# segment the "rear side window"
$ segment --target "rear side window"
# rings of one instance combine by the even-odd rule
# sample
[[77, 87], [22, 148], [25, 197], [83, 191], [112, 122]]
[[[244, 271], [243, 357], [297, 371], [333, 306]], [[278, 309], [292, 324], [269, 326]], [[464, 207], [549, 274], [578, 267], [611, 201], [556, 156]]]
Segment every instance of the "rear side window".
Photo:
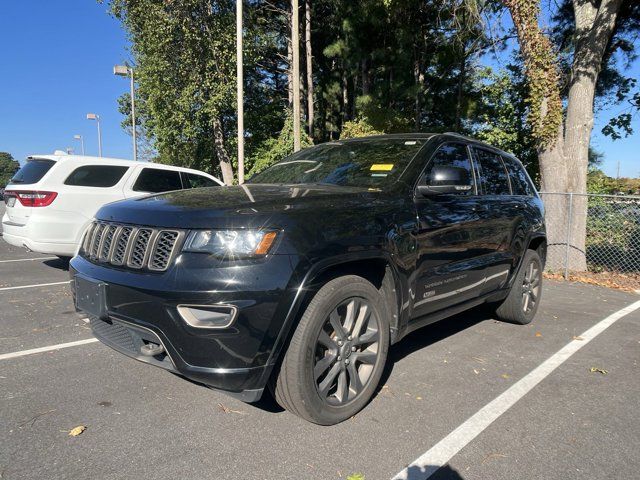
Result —
[[178, 190], [182, 189], [182, 184], [180, 178], [180, 173], [177, 171], [152, 168], [144, 168], [141, 172], [133, 187], [133, 191], [156, 193], [174, 190]]
[[[461, 185], [473, 185], [473, 176], [471, 163], [469, 157], [467, 148], [465, 144], [450, 143], [441, 146], [432, 158], [426, 169], [424, 176], [425, 181], [427, 181], [432, 185], [438, 184], [438, 179], [434, 177], [433, 173], [434, 167], [453, 167], [459, 169], [463, 174], [460, 176], [464, 179]], [[458, 194], [467, 195], [474, 194], [473, 188], [467, 191], [462, 191]]]
[[219, 186], [219, 184], [212, 180], [204, 176], [191, 173], [183, 172], [182, 174], [185, 185], [183, 186], [186, 188], [191, 188], [210, 187]]
[[64, 183], [66, 185], [104, 188], [111, 187], [117, 184], [129, 168], [122, 166], [96, 165], [87, 165], [75, 169], [67, 178]]
[[11, 184], [34, 184], [41, 180], [56, 162], [52, 160], [44, 159], [34, 159], [29, 161], [23, 166], [22, 166], [9, 182]]
[[520, 163], [513, 159], [508, 157], [502, 157], [508, 171], [512, 189], [514, 195], [531, 196], [535, 196], [535, 190], [524, 168]]
[[474, 150], [479, 163], [480, 179], [483, 189], [484, 195], [509, 195], [511, 194], [507, 172], [500, 155], [489, 151], [475, 148]]

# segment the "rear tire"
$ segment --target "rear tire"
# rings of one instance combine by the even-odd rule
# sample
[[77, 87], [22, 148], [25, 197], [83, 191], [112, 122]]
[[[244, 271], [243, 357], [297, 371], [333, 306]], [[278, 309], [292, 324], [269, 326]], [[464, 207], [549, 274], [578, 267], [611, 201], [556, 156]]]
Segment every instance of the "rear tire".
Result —
[[508, 295], [504, 301], [496, 308], [496, 313], [499, 319], [505, 321], [520, 324], [527, 324], [531, 322], [535, 316], [542, 296], [542, 262], [537, 252], [533, 250], [527, 250], [525, 254], [520, 268]]
[[381, 294], [373, 285], [362, 277], [348, 275], [329, 281], [316, 293], [303, 314], [296, 328], [284, 357], [274, 388], [276, 401], [285, 409], [313, 423], [324, 425], [332, 425], [352, 417], [368, 403], [376, 389], [385, 366], [389, 344], [389, 323]]

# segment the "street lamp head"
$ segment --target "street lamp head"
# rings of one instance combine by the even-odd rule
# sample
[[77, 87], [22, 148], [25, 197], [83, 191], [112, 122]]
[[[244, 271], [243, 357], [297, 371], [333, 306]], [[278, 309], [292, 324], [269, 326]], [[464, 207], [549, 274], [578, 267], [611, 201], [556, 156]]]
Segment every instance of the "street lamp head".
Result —
[[122, 65], [116, 65], [113, 67], [113, 71], [114, 75], [121, 76], [128, 76], [129, 74], [129, 67]]
[[79, 140], [83, 139], [82, 138], [82, 135], [77, 134], [72, 138]]
[[89, 113], [86, 115], [86, 119], [91, 120], [99, 120], [99, 116], [97, 114], [93, 113]]

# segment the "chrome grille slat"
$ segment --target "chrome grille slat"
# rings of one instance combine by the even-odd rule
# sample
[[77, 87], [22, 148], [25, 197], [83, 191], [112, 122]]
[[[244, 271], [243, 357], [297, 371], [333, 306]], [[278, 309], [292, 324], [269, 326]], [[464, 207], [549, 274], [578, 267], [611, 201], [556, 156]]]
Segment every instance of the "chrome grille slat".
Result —
[[129, 226], [123, 226], [120, 230], [114, 249], [111, 259], [111, 263], [115, 265], [123, 265], [125, 260], [130, 239], [134, 231], [134, 228]]
[[180, 232], [176, 231], [169, 231], [163, 230], [158, 233], [153, 250], [153, 252], [149, 260], [149, 270], [161, 271], [166, 269], [175, 248]]
[[105, 227], [104, 232], [102, 236], [102, 241], [100, 249], [99, 260], [103, 262], [109, 260], [113, 241], [113, 239], [118, 227], [114, 225], [109, 225]]
[[148, 248], [153, 233], [153, 229], [144, 228], [140, 228], [137, 233], [133, 241], [133, 244], [128, 259], [127, 266], [129, 267], [139, 269], [144, 267], [148, 252]]
[[141, 226], [124, 225], [110, 222], [94, 221], [88, 228], [82, 246], [82, 255], [93, 262], [102, 263], [139, 270], [147, 270], [155, 272], [161, 272], [167, 270], [185, 235], [185, 231], [157, 229]]
[[99, 223], [94, 230], [93, 235], [92, 241], [89, 253], [90, 254], [90, 258], [95, 259], [98, 255], [103, 233], [106, 224]]

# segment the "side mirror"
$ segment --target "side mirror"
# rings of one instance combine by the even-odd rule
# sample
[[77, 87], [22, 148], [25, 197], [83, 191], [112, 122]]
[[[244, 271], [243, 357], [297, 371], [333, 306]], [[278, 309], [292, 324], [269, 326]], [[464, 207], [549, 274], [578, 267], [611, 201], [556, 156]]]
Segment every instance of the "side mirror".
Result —
[[434, 166], [429, 174], [423, 178], [417, 188], [418, 193], [424, 196], [428, 196], [446, 194], [452, 194], [469, 192], [472, 188], [472, 183], [469, 172], [466, 168], [451, 166]]

